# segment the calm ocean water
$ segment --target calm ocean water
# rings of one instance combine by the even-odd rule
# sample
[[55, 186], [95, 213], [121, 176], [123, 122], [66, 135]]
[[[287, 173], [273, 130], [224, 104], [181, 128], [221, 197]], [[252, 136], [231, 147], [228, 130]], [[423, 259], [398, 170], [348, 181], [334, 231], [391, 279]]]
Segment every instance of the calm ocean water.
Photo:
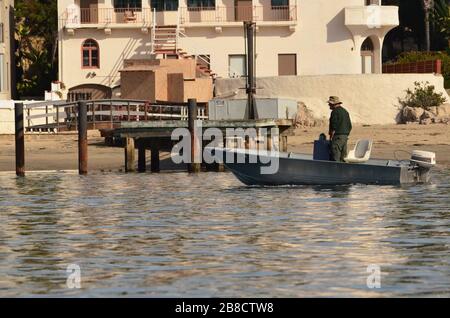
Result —
[[[152, 175], [98, 173], [83, 178], [72, 172], [55, 172], [29, 173], [25, 179], [18, 179], [11, 173], [0, 173], [0, 296], [151, 297], [241, 297], [365, 296], [372, 297], [407, 296], [450, 296], [450, 170], [435, 170], [432, 184], [406, 187], [369, 186], [253, 188], [242, 186], [231, 174], [204, 173], [194, 176], [183, 173]], [[66, 284], [68, 264], [77, 264], [81, 271], [81, 289], [69, 289]], [[368, 267], [371, 263], [381, 267], [381, 289], [367, 288]]]

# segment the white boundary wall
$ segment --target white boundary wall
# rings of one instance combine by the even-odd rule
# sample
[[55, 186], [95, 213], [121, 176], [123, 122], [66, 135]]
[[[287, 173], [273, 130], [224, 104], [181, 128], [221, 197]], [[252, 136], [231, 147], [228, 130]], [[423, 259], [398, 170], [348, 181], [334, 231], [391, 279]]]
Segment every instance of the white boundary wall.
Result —
[[[257, 92], [257, 97], [270, 98], [278, 97], [292, 99], [304, 102], [317, 119], [328, 119], [330, 111], [326, 102], [331, 95], [339, 96], [343, 102], [345, 108], [349, 110], [353, 122], [359, 124], [389, 124], [396, 123], [396, 118], [399, 112], [399, 105], [398, 98], [402, 98], [406, 95], [405, 90], [414, 87], [414, 81], [427, 81], [434, 85], [437, 92], [442, 92], [450, 103], [450, 98], [444, 88], [444, 80], [441, 75], [427, 74], [366, 74], [362, 75], [332, 75], [264, 77], [256, 80]], [[215, 86], [217, 97], [232, 98], [245, 98], [245, 79], [217, 79]]]
[[10, 100], [0, 100], [0, 134], [14, 134], [15, 129], [14, 118], [14, 101]]
[[[15, 134], [15, 113], [14, 109], [15, 101], [13, 100], [0, 100], [0, 135], [5, 134]], [[34, 108], [30, 110], [30, 115], [44, 115], [46, 112], [45, 106], [41, 107]], [[46, 122], [45, 118], [38, 118], [34, 119], [30, 119], [30, 125], [36, 125], [45, 124]], [[43, 101], [19, 101], [25, 104], [38, 103]], [[28, 120], [26, 119], [27, 113], [24, 109], [24, 114], [25, 126], [28, 124]], [[49, 113], [53, 113], [53, 107], [50, 105], [48, 108]], [[49, 117], [49, 123], [55, 122], [54, 121], [53, 117]]]

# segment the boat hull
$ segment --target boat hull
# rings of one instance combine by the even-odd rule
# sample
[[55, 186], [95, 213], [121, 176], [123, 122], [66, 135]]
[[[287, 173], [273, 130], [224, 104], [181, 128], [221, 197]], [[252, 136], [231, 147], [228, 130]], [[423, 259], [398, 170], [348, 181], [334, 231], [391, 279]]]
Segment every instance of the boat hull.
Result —
[[[359, 184], [394, 185], [425, 182], [429, 182], [430, 176], [429, 169], [412, 166], [404, 162], [389, 160], [372, 160], [366, 164], [352, 164], [327, 161], [321, 161], [313, 160], [306, 155], [296, 155], [284, 153], [274, 153], [268, 152], [258, 153], [254, 151], [220, 148], [215, 148], [216, 156], [223, 158], [241, 155], [241, 163], [237, 163], [237, 160], [223, 160], [224, 165], [242, 182], [247, 185], [273, 186], [286, 185], [326, 185]], [[270, 166], [269, 159], [278, 160], [278, 168], [274, 174], [263, 174], [261, 168]]]

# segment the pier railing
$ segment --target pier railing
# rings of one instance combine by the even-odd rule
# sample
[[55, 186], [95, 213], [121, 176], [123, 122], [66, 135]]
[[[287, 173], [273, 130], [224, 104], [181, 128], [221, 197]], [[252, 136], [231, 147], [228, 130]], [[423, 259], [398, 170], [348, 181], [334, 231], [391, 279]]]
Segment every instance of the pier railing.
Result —
[[[120, 122], [130, 122], [168, 120], [188, 120], [188, 103], [172, 103], [162, 102], [150, 103], [145, 101], [112, 99], [110, 100], [98, 100], [86, 101], [87, 105], [87, 109], [88, 129], [96, 129], [115, 128], [120, 127]], [[24, 119], [25, 129], [30, 132], [56, 132], [77, 130], [78, 108], [78, 101], [71, 102], [61, 101], [53, 102], [32, 103], [24, 105]], [[207, 108], [206, 104], [199, 104], [197, 118], [202, 120], [208, 119]]]

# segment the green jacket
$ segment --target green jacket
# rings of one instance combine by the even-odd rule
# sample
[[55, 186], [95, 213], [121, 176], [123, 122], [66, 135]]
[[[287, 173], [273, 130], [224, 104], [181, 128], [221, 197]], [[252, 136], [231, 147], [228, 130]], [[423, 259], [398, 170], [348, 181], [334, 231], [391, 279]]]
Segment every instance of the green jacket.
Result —
[[331, 114], [330, 121], [330, 132], [335, 131], [335, 135], [349, 135], [352, 129], [352, 125], [350, 117], [348, 112], [341, 106], [334, 109]]

